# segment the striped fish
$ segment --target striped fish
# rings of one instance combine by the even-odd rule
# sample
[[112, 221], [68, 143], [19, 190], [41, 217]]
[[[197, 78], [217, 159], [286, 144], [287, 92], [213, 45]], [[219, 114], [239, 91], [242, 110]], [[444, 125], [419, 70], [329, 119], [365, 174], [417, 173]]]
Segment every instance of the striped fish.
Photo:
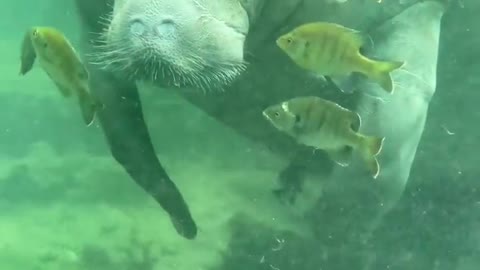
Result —
[[322, 77], [327, 77], [326, 79], [331, 82], [338, 78], [343, 78], [349, 75], [353, 72], [357, 72], [367, 76], [370, 79], [378, 83], [383, 89], [389, 93], [393, 93], [394, 87], [390, 72], [402, 67], [406, 63], [399, 61], [378, 61], [370, 59], [362, 55], [359, 50], [364, 44], [366, 36], [355, 30], [337, 24], [324, 22], [314, 22], [305, 24], [296, 28], [290, 32], [279, 37], [276, 41], [277, 46], [287, 54], [297, 65]]
[[348, 166], [350, 156], [352, 149], [359, 152], [374, 179], [379, 175], [380, 167], [376, 157], [380, 153], [385, 138], [372, 136], [368, 136], [358, 133], [361, 123], [361, 119], [358, 114], [343, 107], [335, 103], [321, 98], [312, 96], [305, 96], [303, 97], [298, 97], [267, 107], [263, 112], [264, 117], [278, 130], [294, 138], [299, 143], [319, 149], [324, 150], [333, 161], [342, 166]]
[[53, 82], [64, 97], [70, 97], [72, 94], [77, 96], [84, 123], [88, 126], [92, 124], [95, 116], [99, 110], [103, 108], [103, 104], [91, 95], [89, 88], [89, 74], [85, 66], [81, 61], [75, 50], [67, 38], [57, 29], [50, 27], [33, 27], [25, 33], [21, 50], [21, 60], [20, 75], [25, 75], [32, 69], [35, 61], [37, 58], [41, 67]]

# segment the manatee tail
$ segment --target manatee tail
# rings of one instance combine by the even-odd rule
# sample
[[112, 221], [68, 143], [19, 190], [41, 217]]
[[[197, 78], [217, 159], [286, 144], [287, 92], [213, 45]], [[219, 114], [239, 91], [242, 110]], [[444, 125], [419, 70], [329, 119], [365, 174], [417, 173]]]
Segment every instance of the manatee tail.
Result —
[[90, 94], [88, 90], [84, 88], [80, 88], [78, 92], [78, 100], [82, 115], [82, 117], [86, 126], [90, 126], [93, 123], [95, 116], [99, 110], [103, 108], [103, 104], [100, 102]]
[[394, 86], [392, 78], [390, 73], [395, 70], [400, 68], [404, 66], [406, 62], [394, 61], [373, 61], [373, 66], [370, 71], [368, 75], [371, 79], [377, 82], [383, 89], [389, 93], [393, 94], [394, 90]]
[[382, 149], [385, 138], [381, 137], [365, 136], [361, 144], [361, 149], [362, 153], [361, 154], [368, 169], [372, 175], [373, 178], [376, 179], [380, 172], [380, 166], [376, 157], [380, 153]]

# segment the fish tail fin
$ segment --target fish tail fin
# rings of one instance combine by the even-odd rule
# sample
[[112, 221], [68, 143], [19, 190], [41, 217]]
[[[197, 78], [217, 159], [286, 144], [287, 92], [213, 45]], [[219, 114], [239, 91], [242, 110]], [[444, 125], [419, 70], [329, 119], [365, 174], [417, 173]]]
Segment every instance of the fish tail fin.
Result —
[[37, 56], [31, 38], [31, 29], [24, 34], [24, 37], [22, 41], [21, 50], [21, 64], [20, 68], [19, 75], [23, 75], [22, 76], [26, 74], [32, 69]]
[[373, 61], [373, 67], [370, 72], [369, 77], [378, 83], [383, 89], [389, 93], [393, 94], [394, 88], [393, 79], [392, 81], [391, 72], [404, 66], [406, 62], [402, 61]]
[[78, 101], [80, 106], [81, 111], [84, 122], [87, 126], [89, 126], [93, 123], [95, 116], [99, 110], [103, 108], [104, 107], [102, 103], [92, 96], [86, 89], [82, 88], [78, 93], [79, 93]]
[[372, 175], [375, 180], [379, 174], [380, 170], [380, 166], [376, 157], [380, 153], [382, 149], [385, 137], [366, 136], [362, 141], [362, 155], [368, 169]]

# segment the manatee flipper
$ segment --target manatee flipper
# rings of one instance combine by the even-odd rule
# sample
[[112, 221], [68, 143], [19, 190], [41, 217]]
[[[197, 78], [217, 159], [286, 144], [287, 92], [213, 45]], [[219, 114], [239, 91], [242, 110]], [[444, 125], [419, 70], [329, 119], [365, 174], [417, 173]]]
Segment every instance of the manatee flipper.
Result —
[[22, 43], [21, 48], [21, 65], [19, 74], [24, 75], [29, 72], [32, 68], [36, 58], [36, 53], [31, 40], [31, 30], [30, 30], [25, 33]]
[[349, 165], [352, 152], [353, 148], [348, 146], [346, 146], [336, 149], [328, 149], [324, 150], [327, 154], [330, 159], [339, 165], [343, 167], [347, 167]]
[[275, 197], [282, 203], [289, 205], [293, 205], [304, 190], [304, 185], [310, 172], [318, 176], [325, 177], [328, 172], [328, 169], [320, 164], [328, 164], [328, 156], [321, 154], [315, 154], [320, 152], [312, 151], [311, 147], [302, 147], [297, 149], [289, 163], [280, 172], [278, 176], [278, 187], [271, 191]]
[[279, 187], [272, 191], [274, 195], [282, 202], [288, 204], [293, 205], [295, 202], [298, 194], [302, 192], [304, 182], [305, 178], [305, 165], [295, 159], [294, 159], [279, 173], [278, 177], [278, 181]]
[[[197, 226], [181, 193], [158, 159], [157, 154], [153, 146], [147, 126], [143, 115], [140, 97], [135, 82], [126, 80], [107, 71], [99, 69], [92, 65], [86, 65], [89, 72], [89, 86], [92, 94], [104, 105], [102, 110], [98, 111], [97, 116], [106, 138], [113, 156], [122, 166], [134, 181], [156, 201], [168, 214], [177, 233], [187, 239], [194, 239], [197, 234]], [[88, 35], [94, 30], [87, 28], [83, 30], [83, 39], [82, 44], [84, 53], [92, 53], [94, 49], [88, 39]], [[77, 0], [78, 10], [82, 12], [82, 8], [92, 2]]]
[[197, 234], [197, 227], [191, 215], [189, 208], [180, 192], [159, 161], [152, 143], [143, 115], [140, 97], [135, 83], [121, 80], [113, 75], [100, 70], [91, 70], [90, 75], [90, 82], [91, 88], [95, 94], [104, 105], [104, 109], [97, 114], [105, 134], [113, 156], [120, 163], [135, 182], [154, 198], [169, 215], [172, 223], [179, 234], [188, 239], [194, 239]]
[[[84, 60], [86, 67], [89, 72], [89, 85], [91, 92], [103, 105], [103, 109], [98, 112], [97, 116], [106, 138], [113, 156], [139, 186], [151, 196], [167, 213], [178, 234], [188, 239], [194, 239], [197, 234], [197, 226], [192, 217], [188, 206], [179, 190], [159, 161], [151, 140], [148, 129], [143, 116], [141, 102], [136, 83], [95, 67]], [[86, 54], [96, 53], [94, 45], [92, 41], [97, 39], [96, 33], [102, 32], [105, 25], [98, 19], [107, 15], [112, 11], [111, 1], [83, 0], [75, 0], [76, 8], [82, 25], [81, 32], [81, 53]]]

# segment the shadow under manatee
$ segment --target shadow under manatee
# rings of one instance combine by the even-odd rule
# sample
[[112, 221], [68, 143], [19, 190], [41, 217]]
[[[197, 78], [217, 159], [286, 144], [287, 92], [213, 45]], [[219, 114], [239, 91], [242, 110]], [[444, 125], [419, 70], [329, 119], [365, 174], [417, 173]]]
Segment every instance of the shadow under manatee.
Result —
[[375, 247], [378, 259], [376, 265], [373, 269], [434, 269], [438, 270], [459, 269], [460, 262], [467, 258], [480, 258], [480, 252], [478, 227], [480, 223], [480, 213], [479, 209], [480, 187], [478, 181], [480, 174], [479, 170], [465, 171], [460, 174], [455, 170], [441, 169], [440, 165], [424, 162], [421, 174], [412, 178], [412, 184], [408, 186], [404, 198], [396, 209], [386, 216], [384, 223], [376, 232], [371, 242]]
[[[440, 169], [441, 164], [435, 165], [427, 160], [421, 160], [413, 174], [411, 182], [398, 206], [388, 214], [367, 243], [346, 242], [346, 239], [359, 238], [351, 234], [360, 231], [356, 224], [340, 224], [334, 223], [326, 227], [330, 220], [317, 221], [315, 226], [319, 229], [330, 227], [338, 227], [338, 232], [332, 232], [330, 239], [321, 239], [317, 237], [308, 237], [287, 231], [277, 231], [263, 224], [256, 223], [242, 216], [237, 216], [231, 223], [232, 235], [227, 252], [225, 252], [222, 263], [216, 269], [287, 270], [350, 269], [368, 269], [417, 270], [434, 269], [438, 270], [471, 269], [475, 268], [460, 268], [462, 261], [470, 259], [477, 263], [480, 256], [480, 247], [478, 243], [480, 234], [477, 229], [480, 224], [480, 213], [479, 209], [480, 187], [478, 180], [480, 173], [476, 170], [465, 171], [460, 174], [455, 170]], [[335, 215], [349, 214], [329, 209], [316, 208], [325, 217], [332, 216], [331, 222], [339, 219]], [[355, 217], [348, 220], [357, 220]]]
[[253, 220], [242, 215], [237, 215], [231, 222], [232, 234], [228, 249], [223, 255], [223, 262], [213, 269], [245, 270], [243, 269], [255, 270], [292, 270], [305, 269], [303, 270], [317, 269], [321, 263], [317, 252], [311, 253], [317, 246], [314, 239], [308, 239], [291, 231], [277, 231], [266, 225], [252, 221]]
[[[358, 240], [363, 238], [359, 235], [362, 231], [361, 224], [338, 223], [334, 220], [343, 220], [334, 217], [341, 215], [349, 215], [346, 211], [342, 213], [342, 208], [316, 209], [323, 212], [322, 217], [326, 219], [319, 222], [306, 216], [306, 221], [310, 222], [313, 228], [320, 231], [325, 230], [321, 233], [314, 232], [314, 236], [301, 235], [290, 231], [279, 231], [265, 225], [246, 221], [249, 219], [239, 216], [233, 220], [231, 226], [233, 232], [228, 249], [224, 256], [222, 264], [217, 269], [250, 269], [255, 270], [274, 269], [288, 270], [349, 269], [362, 269], [361, 265], [365, 265], [369, 249], [365, 244]], [[356, 217], [348, 220], [357, 220]]]
[[[480, 191], [473, 175], [462, 177], [464, 185], [460, 186], [446, 176], [435, 179], [443, 183], [439, 188], [436, 181], [425, 183], [417, 182], [409, 187], [403, 200], [384, 220], [383, 224], [377, 229], [369, 243], [364, 245], [347, 242], [340, 238], [322, 239], [307, 237], [287, 231], [277, 231], [265, 225], [254, 222], [239, 215], [231, 222], [232, 235], [227, 252], [224, 255], [222, 263], [216, 269], [241, 270], [245, 269], [258, 270], [280, 270], [357, 269], [365, 269], [369, 257], [371, 260], [370, 269], [400, 269], [404, 270], [437, 269], [458, 269], [459, 262], [464, 258], [480, 258], [480, 251], [478, 245], [479, 235], [473, 229], [480, 224], [480, 215], [478, 209], [478, 201]], [[348, 235], [350, 231], [338, 231], [343, 234]]]

